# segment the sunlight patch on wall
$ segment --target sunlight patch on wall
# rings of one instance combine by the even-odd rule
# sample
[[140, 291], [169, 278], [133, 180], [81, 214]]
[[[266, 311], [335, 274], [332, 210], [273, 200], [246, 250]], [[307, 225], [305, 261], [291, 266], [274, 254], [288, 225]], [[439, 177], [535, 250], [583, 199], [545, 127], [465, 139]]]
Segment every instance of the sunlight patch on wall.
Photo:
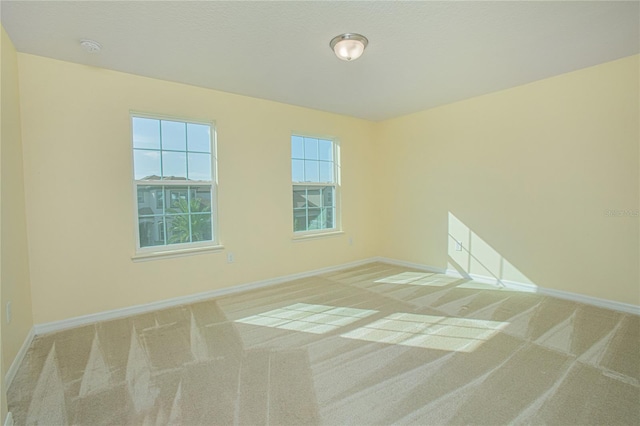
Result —
[[338, 307], [323, 305], [300, 303], [277, 309], [234, 321], [239, 323], [270, 327], [279, 329], [299, 331], [317, 334], [323, 334], [337, 329], [343, 326], [347, 325], [376, 313], [378, 311], [343, 307]]
[[[534, 285], [534, 283], [490, 245], [453, 214], [449, 211], [448, 216], [448, 270], [456, 270], [463, 275], [493, 279], [498, 286], [503, 287], [502, 282], [507, 281]], [[460, 288], [479, 288], [470, 283], [464, 283]], [[496, 289], [495, 285], [486, 289]]]
[[440, 287], [445, 286], [459, 280], [458, 278], [445, 276], [441, 274], [417, 272], [404, 272], [374, 281], [377, 283], [400, 284], [424, 286], [431, 286]]
[[502, 322], [483, 320], [402, 313], [396, 313], [365, 326], [341, 335], [341, 337], [366, 341], [448, 351], [465, 352], [472, 352], [507, 326], [508, 322]]

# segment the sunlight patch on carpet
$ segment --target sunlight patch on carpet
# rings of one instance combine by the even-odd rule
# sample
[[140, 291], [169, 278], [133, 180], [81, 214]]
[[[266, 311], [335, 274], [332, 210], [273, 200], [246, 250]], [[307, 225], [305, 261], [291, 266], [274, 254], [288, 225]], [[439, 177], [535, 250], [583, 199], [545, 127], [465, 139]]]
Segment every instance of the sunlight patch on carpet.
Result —
[[362, 327], [341, 335], [346, 338], [382, 343], [448, 351], [467, 352], [472, 352], [507, 326], [508, 322], [502, 322], [472, 319], [402, 313], [396, 313]]
[[396, 284], [440, 287], [445, 286], [459, 280], [459, 278], [446, 276], [441, 274], [417, 272], [402, 272], [404, 273], [397, 274], [374, 281], [377, 283]]
[[507, 288], [504, 284], [495, 283], [483, 283], [475, 281], [471, 281], [463, 283], [455, 287], [463, 289], [482, 290], [505, 291], [514, 292], [533, 293], [537, 292], [535, 287], [528, 288], [523, 286], [521, 287], [511, 287]]
[[339, 307], [301, 303], [297, 303], [292, 305], [237, 320], [234, 322], [269, 327], [281, 329], [299, 331], [317, 334], [323, 334], [337, 329], [343, 326], [347, 325], [376, 313], [378, 311], [343, 307]]

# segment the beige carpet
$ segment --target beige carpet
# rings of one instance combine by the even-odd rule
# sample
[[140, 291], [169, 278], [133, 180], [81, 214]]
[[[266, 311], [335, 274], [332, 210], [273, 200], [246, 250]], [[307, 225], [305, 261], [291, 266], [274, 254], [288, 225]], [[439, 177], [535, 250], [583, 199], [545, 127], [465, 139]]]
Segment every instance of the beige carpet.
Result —
[[421, 424], [564, 424], [640, 424], [640, 317], [528, 293], [521, 293], [377, 263], [218, 299], [36, 337], [7, 395], [16, 424], [149, 425], [180, 424], [184, 425]]

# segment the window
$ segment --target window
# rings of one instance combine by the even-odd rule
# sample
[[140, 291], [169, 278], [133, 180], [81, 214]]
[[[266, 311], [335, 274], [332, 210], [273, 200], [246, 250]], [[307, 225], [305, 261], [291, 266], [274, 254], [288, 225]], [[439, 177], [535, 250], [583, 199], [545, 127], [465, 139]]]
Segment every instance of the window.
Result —
[[216, 212], [215, 157], [215, 132], [211, 123], [189, 122], [157, 118], [141, 115], [132, 115], [132, 128], [134, 175], [134, 186], [137, 202], [136, 210], [138, 251], [164, 251], [191, 247], [216, 245], [215, 216]]
[[291, 140], [292, 158], [293, 212], [293, 227], [294, 233], [303, 233], [322, 232], [328, 230], [338, 230], [338, 210], [339, 154], [339, 146], [335, 140], [294, 135]]

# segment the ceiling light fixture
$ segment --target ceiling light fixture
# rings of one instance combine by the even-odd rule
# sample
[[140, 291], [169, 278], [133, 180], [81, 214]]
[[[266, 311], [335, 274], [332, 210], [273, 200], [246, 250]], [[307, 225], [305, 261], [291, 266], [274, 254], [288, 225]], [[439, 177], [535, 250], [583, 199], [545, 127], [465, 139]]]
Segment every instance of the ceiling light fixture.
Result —
[[331, 48], [339, 59], [347, 61], [351, 61], [359, 58], [363, 53], [368, 43], [368, 39], [360, 34], [350, 33], [346, 33], [337, 36], [331, 40], [330, 45]]
[[84, 40], [80, 40], [80, 45], [83, 49], [89, 53], [97, 53], [101, 51], [102, 47], [98, 42], [92, 40], [86, 39], [82, 39]]

